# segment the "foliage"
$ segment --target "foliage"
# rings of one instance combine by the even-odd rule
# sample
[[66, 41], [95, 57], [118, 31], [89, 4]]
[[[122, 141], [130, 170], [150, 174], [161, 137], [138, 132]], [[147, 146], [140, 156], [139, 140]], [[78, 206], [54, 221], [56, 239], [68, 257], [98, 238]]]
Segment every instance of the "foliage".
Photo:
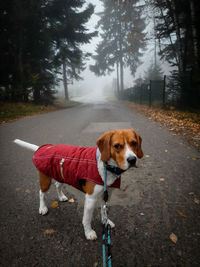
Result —
[[98, 27], [101, 27], [102, 34], [101, 35], [102, 41], [98, 45], [96, 51], [96, 55], [94, 56], [95, 64], [89, 68], [95, 73], [95, 74], [99, 76], [108, 74], [113, 71], [116, 64], [120, 66], [121, 89], [123, 89], [123, 67], [129, 67], [133, 75], [135, 74], [137, 67], [140, 63], [139, 59], [145, 46], [145, 32], [144, 34], [145, 24], [144, 19], [142, 16], [142, 10], [143, 6], [139, 5], [139, 1], [122, 1], [102, 0], [104, 7], [104, 11], [99, 14], [100, 18], [98, 25]]
[[149, 83], [150, 80], [163, 80], [163, 72], [160, 66], [161, 65], [157, 63], [155, 64], [151, 64], [147, 70], [144, 74], [144, 81], [145, 83]]
[[57, 74], [60, 72], [63, 61], [66, 61], [68, 77], [75, 79], [80, 79], [80, 73], [83, 69], [86, 56], [80, 49], [80, 45], [84, 43], [88, 43], [94, 35], [94, 33], [89, 33], [85, 25], [91, 16], [94, 10], [93, 5], [84, 6], [85, 0], [79, 0], [70, 1], [60, 0], [42, 1], [11, 0], [9, 1], [1, 1], [0, 6], [0, 23], [1, 27], [0, 34], [1, 41], [0, 46], [0, 99], [11, 101], [27, 101], [32, 97], [36, 103], [51, 103], [53, 99], [55, 85], [59, 82]]
[[[160, 54], [162, 58], [168, 61], [171, 65], [177, 67], [177, 73], [173, 72], [172, 80], [175, 82], [174, 90], [178, 89], [179, 103], [183, 106], [188, 106], [199, 107], [200, 95], [200, 34], [200, 19], [199, 15], [200, 9], [200, 2], [197, 0], [167, 0], [163, 1], [155, 0], [148, 0], [153, 5], [156, 22], [155, 30], [157, 39], [159, 40]], [[174, 79], [176, 74], [178, 78]]]
[[180, 102], [181, 90], [181, 83], [179, 79], [179, 75], [177, 70], [172, 70], [167, 83], [167, 92], [169, 101], [173, 104], [176, 105]]
[[17, 118], [33, 115], [33, 114], [46, 112], [53, 111], [59, 108], [58, 106], [54, 106], [50, 105], [46, 106], [42, 105], [34, 105], [30, 103], [20, 103], [22, 102], [14, 103], [6, 103], [0, 102], [0, 123], [5, 123], [3, 122], [11, 121]]
[[169, 106], [168, 109], [152, 108], [142, 105], [134, 104], [136, 103], [127, 102], [127, 103], [129, 107], [134, 109], [148, 117], [150, 119], [154, 121], [160, 122], [163, 125], [169, 128], [175, 135], [179, 134], [186, 137], [188, 141], [194, 145], [197, 149], [200, 149], [200, 113], [198, 112], [193, 112], [177, 110], [172, 106]]

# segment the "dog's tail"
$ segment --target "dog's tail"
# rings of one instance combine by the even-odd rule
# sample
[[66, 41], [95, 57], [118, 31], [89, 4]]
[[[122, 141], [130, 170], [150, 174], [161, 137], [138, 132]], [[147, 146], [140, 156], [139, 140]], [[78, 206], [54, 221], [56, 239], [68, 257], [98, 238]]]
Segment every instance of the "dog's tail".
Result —
[[17, 144], [30, 150], [35, 151], [39, 148], [39, 146], [26, 142], [19, 139], [15, 139], [13, 142]]

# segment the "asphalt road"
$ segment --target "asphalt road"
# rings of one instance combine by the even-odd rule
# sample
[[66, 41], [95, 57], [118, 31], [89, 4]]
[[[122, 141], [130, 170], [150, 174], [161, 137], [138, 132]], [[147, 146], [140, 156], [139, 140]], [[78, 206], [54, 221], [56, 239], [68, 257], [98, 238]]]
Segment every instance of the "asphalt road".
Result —
[[[48, 143], [59, 144], [68, 144], [86, 146], [95, 146], [96, 140], [101, 133], [111, 129], [132, 127], [141, 134], [143, 141], [144, 158], [140, 160], [139, 168], [130, 170], [122, 176], [122, 188], [114, 193], [109, 210], [110, 219], [117, 225], [111, 236], [112, 243], [113, 267], [138, 266], [200, 266], [200, 211], [198, 202], [200, 198], [200, 156], [194, 148], [189, 146], [184, 139], [174, 134], [159, 124], [154, 122], [118, 103], [103, 102], [94, 104], [81, 104], [75, 107], [50, 113], [28, 117], [9, 123], [0, 125], [0, 251], [0, 266], [39, 266], [88, 267], [101, 266], [101, 236], [100, 209], [96, 208], [93, 224], [99, 239], [95, 241], [86, 241], [81, 223], [83, 211], [83, 194], [65, 185], [65, 191], [69, 198], [75, 198], [75, 203], [59, 203], [58, 207], [53, 209], [51, 205], [57, 198], [54, 185], [51, 188], [48, 197], [49, 214], [45, 216], [38, 215], [39, 199], [39, 186], [37, 172], [32, 162], [32, 152], [24, 149], [12, 143], [13, 139], [18, 138], [39, 145]], [[171, 242], [170, 233], [176, 234], [177, 242]]]

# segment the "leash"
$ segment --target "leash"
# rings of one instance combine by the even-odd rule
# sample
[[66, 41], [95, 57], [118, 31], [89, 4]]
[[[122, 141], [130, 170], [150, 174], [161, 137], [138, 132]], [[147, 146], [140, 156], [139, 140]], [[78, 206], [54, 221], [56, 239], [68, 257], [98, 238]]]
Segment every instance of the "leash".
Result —
[[[105, 202], [102, 209], [102, 251], [103, 267], [110, 267], [112, 266], [112, 262], [111, 245], [111, 227], [108, 221], [107, 208], [108, 195], [107, 186], [107, 172], [106, 165], [104, 162], [104, 202]], [[107, 258], [106, 255], [106, 245], [107, 247]]]

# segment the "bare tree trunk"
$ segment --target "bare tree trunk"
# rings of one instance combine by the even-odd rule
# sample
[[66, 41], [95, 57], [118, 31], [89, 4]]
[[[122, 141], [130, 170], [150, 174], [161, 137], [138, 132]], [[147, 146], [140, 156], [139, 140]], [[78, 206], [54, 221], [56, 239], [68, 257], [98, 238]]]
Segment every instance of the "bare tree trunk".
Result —
[[68, 89], [67, 77], [66, 72], [66, 63], [64, 58], [63, 61], [63, 84], [64, 88], [65, 98], [67, 100], [69, 100]]
[[173, 24], [174, 24], [176, 35], [177, 40], [176, 40], [178, 47], [177, 53], [179, 65], [178, 66], [179, 74], [179, 78], [181, 85], [181, 91], [180, 102], [183, 107], [186, 103], [187, 105], [188, 97], [187, 93], [188, 94], [186, 85], [185, 81], [184, 70], [184, 60], [183, 43], [181, 39], [180, 25], [179, 20], [179, 15], [177, 11], [176, 4], [175, 0], [170, 0], [172, 1], [166, 0], [169, 11], [171, 12]]
[[198, 42], [197, 33], [195, 21], [195, 11], [194, 4], [193, 0], [188, 1], [190, 2], [191, 20], [192, 32], [193, 44], [194, 56], [195, 64], [198, 65]]
[[117, 60], [117, 95], [119, 98], [119, 63]]
[[119, 29], [119, 56], [120, 72], [120, 89], [123, 93], [124, 87], [124, 83], [123, 79], [124, 80], [123, 65], [123, 58], [122, 45], [121, 30], [121, 22], [118, 24], [120, 24]]
[[123, 82], [124, 78], [123, 65], [123, 60], [121, 55], [120, 58], [120, 88], [122, 93], [124, 89], [124, 80]]
[[[18, 25], [18, 36], [17, 41], [18, 39], [18, 45], [17, 43], [18, 48], [16, 57], [17, 65], [17, 78], [15, 86], [16, 86], [17, 90], [14, 89], [15, 100], [25, 101], [24, 100], [24, 91], [25, 91], [23, 87], [24, 81], [24, 77], [23, 72], [24, 74], [23, 63], [23, 56], [22, 58], [23, 52], [23, 31], [22, 22], [19, 22]], [[16, 7], [17, 9], [19, 21], [22, 17], [23, 19], [23, 9], [22, 4], [19, 0], [19, 2]]]
[[157, 49], [156, 36], [155, 25], [156, 27], [155, 19], [155, 15], [153, 20], [154, 28], [154, 66], [156, 69], [157, 63]]
[[172, 17], [176, 33], [176, 35], [178, 46], [178, 53], [179, 65], [179, 69], [180, 75], [183, 75], [183, 53], [182, 48], [181, 35], [180, 30], [179, 21], [176, 9], [175, 1], [173, 0], [171, 0], [171, 3], [167, 0], [167, 3], [168, 7], [172, 14]]
[[121, 16], [120, 9], [119, 0], [118, 1], [118, 20], [119, 22], [118, 27], [118, 31], [119, 41], [118, 39], [119, 45], [118, 43], [119, 47], [119, 57], [120, 73], [120, 91], [123, 92], [124, 88], [124, 83], [123, 78], [124, 80], [123, 67], [123, 59], [122, 42], [122, 35], [121, 30], [122, 32], [121, 23]]

